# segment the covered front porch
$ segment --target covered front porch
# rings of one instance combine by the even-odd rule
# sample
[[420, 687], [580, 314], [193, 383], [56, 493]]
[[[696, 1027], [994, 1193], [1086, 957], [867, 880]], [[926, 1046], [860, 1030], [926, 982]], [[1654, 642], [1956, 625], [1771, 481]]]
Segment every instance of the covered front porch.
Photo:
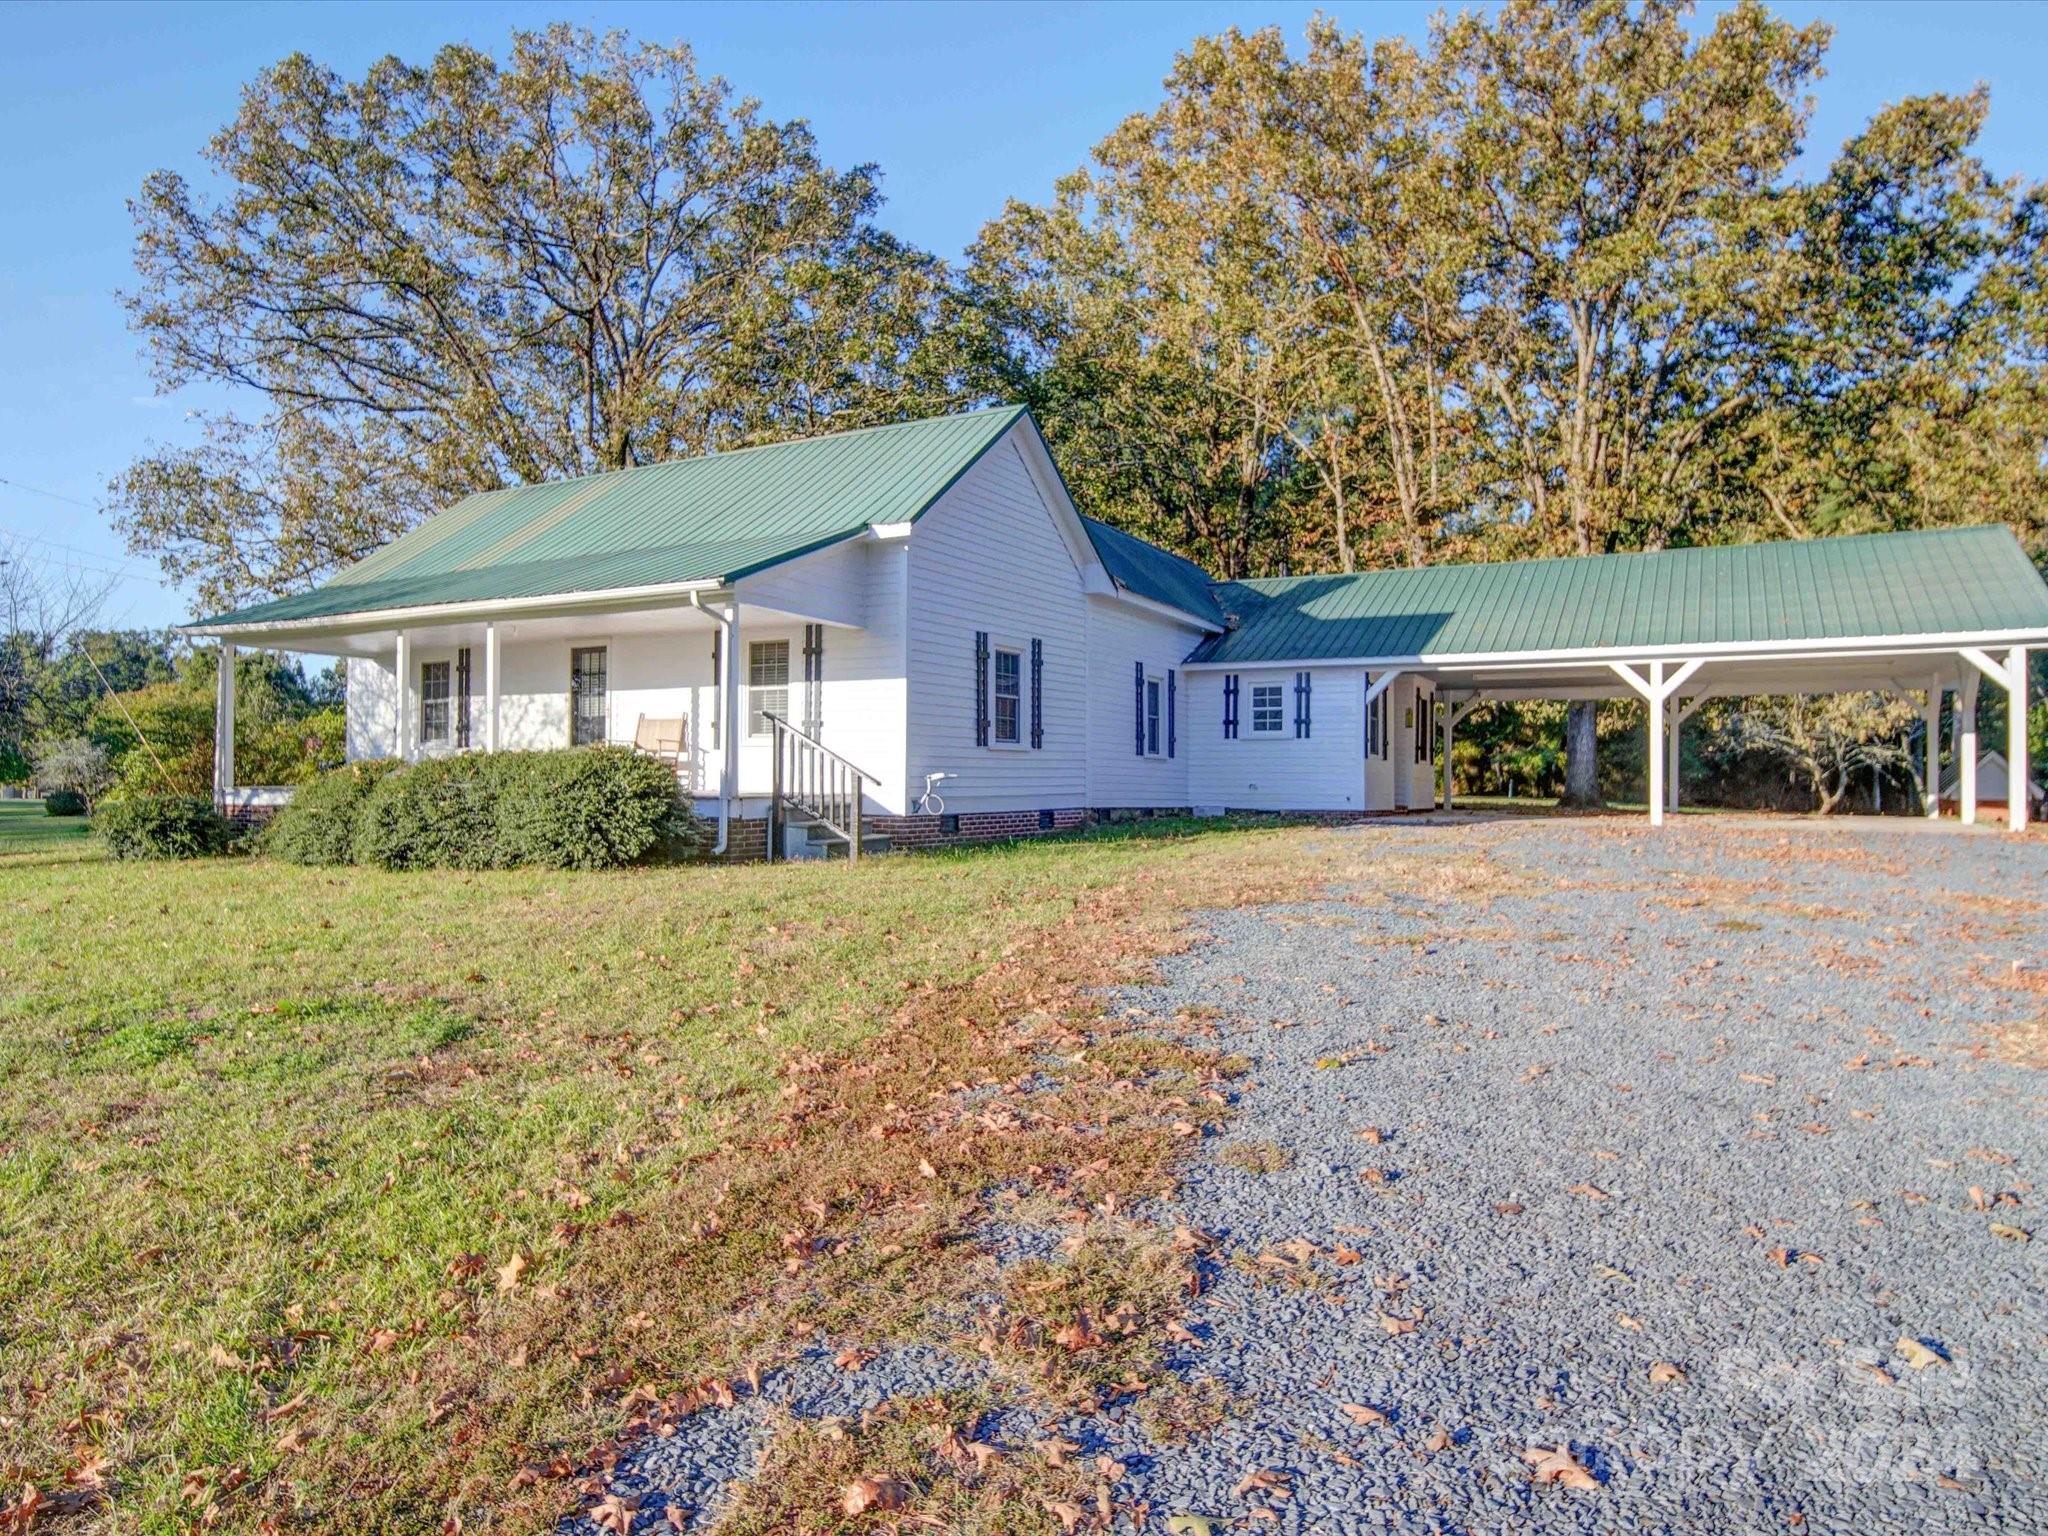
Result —
[[[259, 814], [289, 799], [288, 788], [238, 784], [235, 767], [235, 654], [246, 648], [341, 658], [347, 669], [347, 759], [417, 761], [450, 754], [614, 745], [654, 752], [673, 764], [680, 785], [704, 816], [726, 821], [761, 817], [777, 787], [777, 760], [790, 778], [806, 741], [821, 752], [828, 737], [872, 749], [876, 737], [860, 726], [901, 692], [900, 669], [878, 668], [870, 636], [842, 614], [808, 613], [753, 601], [733, 586], [709, 584], [648, 599], [480, 604], [270, 627], [222, 627], [213, 778], [217, 803], [230, 813]], [[888, 810], [901, 785], [889, 782], [890, 755], [876, 752], [880, 766], [860, 773], [872, 810]]]
[[[1639, 699], [1647, 711], [1648, 820], [1658, 826], [1680, 805], [1680, 731], [1708, 699], [1874, 692], [1911, 698], [1922, 710], [1919, 774], [1928, 818], [1939, 816], [1944, 696], [1954, 698], [1949, 745], [1957, 776], [1956, 805], [1963, 825], [1979, 820], [1977, 703], [1985, 686], [2002, 692], [2008, 705], [2005, 754], [2014, 784], [2029, 783], [2027, 728], [2028, 644], [2003, 643], [1993, 634], [1979, 643], [1937, 637], [1889, 646], [1809, 644], [1672, 648], [1634, 653], [1584, 653], [1435, 662], [1374, 673], [1375, 689], [1411, 672], [1427, 679], [1436, 690], [1440, 802], [1447, 810], [1455, 803], [1448, 770], [1457, 726], [1478, 706], [1493, 701]], [[2009, 828], [2022, 831], [2030, 818], [2025, 793], [2015, 794], [2005, 817]]]

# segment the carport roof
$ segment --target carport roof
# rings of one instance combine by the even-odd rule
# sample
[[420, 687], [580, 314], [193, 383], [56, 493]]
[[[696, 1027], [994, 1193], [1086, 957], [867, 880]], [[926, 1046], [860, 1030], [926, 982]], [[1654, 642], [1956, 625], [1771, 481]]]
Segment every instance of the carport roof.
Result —
[[1204, 644], [1189, 661], [1215, 665], [1555, 654], [1967, 635], [2048, 633], [2048, 586], [2009, 528], [1990, 526], [1625, 554], [1219, 583], [1215, 597], [1233, 627]]

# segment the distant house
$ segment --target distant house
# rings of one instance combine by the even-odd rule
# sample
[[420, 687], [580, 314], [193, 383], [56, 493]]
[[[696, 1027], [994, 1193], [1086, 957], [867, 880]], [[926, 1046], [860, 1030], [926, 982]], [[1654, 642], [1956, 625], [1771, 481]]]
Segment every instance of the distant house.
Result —
[[[907, 845], [1071, 827], [1090, 811], [1225, 808], [1351, 815], [1428, 807], [1450, 798], [1438, 775], [1460, 717], [1484, 699], [1634, 696], [1654, 704], [1653, 821], [1675, 800], [1675, 724], [1709, 695], [1867, 688], [1972, 692], [1980, 675], [2023, 688], [2025, 647], [2048, 643], [2048, 590], [2008, 530], [1987, 528], [1575, 559], [1230, 582], [1078, 511], [1031, 416], [1013, 406], [872, 428], [468, 497], [314, 591], [211, 617], [185, 630], [223, 642], [347, 657], [350, 759], [659, 740], [731, 855], [766, 850], [770, 815], [805, 847], [879, 836]], [[283, 792], [234, 785], [232, 668], [223, 666], [218, 794], [231, 809], [277, 801]]]
[[[1975, 787], [1976, 803], [1980, 809], [2005, 810], [2010, 796], [2010, 772], [2006, 756], [1994, 749], [1986, 749], [1979, 754]], [[1941, 784], [1940, 794], [1945, 810], [1959, 807], [1963, 792], [1961, 765], [1952, 762]], [[2037, 775], [2030, 786], [2029, 810], [2037, 813], [2048, 798], [2041, 779]]]

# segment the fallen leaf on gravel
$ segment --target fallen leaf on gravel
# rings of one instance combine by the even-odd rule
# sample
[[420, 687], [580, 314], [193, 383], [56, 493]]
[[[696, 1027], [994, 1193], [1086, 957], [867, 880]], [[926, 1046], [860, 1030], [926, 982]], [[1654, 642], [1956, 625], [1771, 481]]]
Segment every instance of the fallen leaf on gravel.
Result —
[[1521, 1456], [1533, 1466], [1532, 1479], [1539, 1484], [1558, 1483], [1577, 1489], [1598, 1490], [1598, 1480], [1572, 1455], [1567, 1447], [1561, 1445], [1554, 1449], [1532, 1447], [1524, 1449]]
[[1255, 1470], [1245, 1476], [1233, 1491], [1241, 1497], [1255, 1491], [1266, 1491], [1286, 1495], [1291, 1491], [1291, 1474], [1278, 1469], [1267, 1468]]
[[1226, 1522], [1211, 1517], [1189, 1513], [1181, 1513], [1169, 1517], [1165, 1525], [1169, 1536], [1214, 1536]]
[[914, 1494], [909, 1484], [890, 1476], [862, 1476], [847, 1485], [843, 1492], [841, 1508], [844, 1514], [855, 1515], [875, 1511], [894, 1511], [903, 1508]]
[[1078, 1442], [1061, 1437], [1055, 1436], [1046, 1440], [1034, 1443], [1034, 1448], [1051, 1467], [1058, 1468], [1066, 1466], [1069, 1457], [1078, 1452], [1081, 1448]]
[[1897, 1379], [1888, 1371], [1877, 1365], [1859, 1363], [1860, 1367], [1871, 1375], [1884, 1385], [1894, 1385]]
[[1387, 1425], [1390, 1421], [1386, 1413], [1364, 1404], [1340, 1404], [1340, 1410], [1354, 1424], [1361, 1427], [1375, 1427]]
[[613, 1493], [606, 1496], [592, 1512], [592, 1521], [599, 1529], [614, 1533], [614, 1536], [629, 1536], [641, 1499], [637, 1496], [629, 1496]]
[[1385, 1133], [1377, 1126], [1365, 1128], [1357, 1133], [1360, 1138], [1373, 1145], [1381, 1145], [1385, 1139]]
[[1652, 1364], [1648, 1372], [1650, 1383], [1659, 1385], [1684, 1381], [1686, 1376], [1682, 1368], [1670, 1362], [1659, 1361]]
[[1611, 1198], [1607, 1192], [1590, 1183], [1582, 1182], [1569, 1187], [1568, 1192], [1580, 1195], [1591, 1200], [1602, 1201]]
[[837, 1353], [833, 1361], [839, 1369], [851, 1372], [859, 1371], [876, 1358], [876, 1351], [850, 1346]]
[[2023, 1243], [2031, 1240], [2031, 1232], [2016, 1226], [2004, 1223], [1990, 1223], [1987, 1230], [1990, 1234], [2001, 1239]]
[[1980, 1212], [1988, 1210], [1990, 1206], [1990, 1201], [1987, 1193], [1981, 1185], [1971, 1185], [1968, 1190], [1968, 1194], [1972, 1208]]
[[672, 1502], [665, 1506], [664, 1514], [666, 1522], [671, 1529], [679, 1532], [687, 1529], [692, 1507]]
[[1453, 1443], [1450, 1433], [1440, 1425], [1424, 1444], [1423, 1448], [1426, 1452], [1435, 1453], [1449, 1449]]
[[1418, 1314], [1417, 1318], [1413, 1319], [1402, 1318], [1387, 1314], [1380, 1314], [1379, 1321], [1384, 1330], [1390, 1335], [1398, 1336], [1415, 1332], [1420, 1319]]
[[1362, 1260], [1362, 1252], [1340, 1245], [1332, 1250], [1330, 1256], [1333, 1262], [1340, 1266], [1348, 1266], [1356, 1264]]
[[1497, 1202], [1493, 1207], [1497, 1214], [1504, 1215], [1519, 1215], [1524, 1213], [1525, 1209], [1524, 1205], [1514, 1202]]
[[1605, 1279], [1623, 1281], [1631, 1281], [1632, 1277], [1625, 1271], [1602, 1262], [1593, 1265], [1593, 1273]]
[[1642, 1331], [1644, 1325], [1641, 1320], [1625, 1313], [1617, 1314], [1616, 1320], [1619, 1326], [1634, 1331]]
[[1894, 1353], [1916, 1370], [1923, 1370], [1943, 1362], [1942, 1355], [1916, 1339], [1902, 1335], [1894, 1345]]
[[1740, 1074], [1740, 1080], [1747, 1083], [1765, 1086], [1775, 1085], [1777, 1079], [1774, 1074], [1766, 1074], [1754, 1073], [1745, 1071]]

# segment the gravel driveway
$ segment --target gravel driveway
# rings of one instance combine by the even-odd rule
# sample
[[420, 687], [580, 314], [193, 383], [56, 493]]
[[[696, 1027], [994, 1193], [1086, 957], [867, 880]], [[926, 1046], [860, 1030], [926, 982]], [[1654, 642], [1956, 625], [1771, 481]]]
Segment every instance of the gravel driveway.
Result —
[[[2048, 1317], [2034, 1180], [2048, 1142], [2041, 1061], [2048, 968], [2048, 843], [1893, 822], [1819, 828], [1782, 821], [1688, 817], [1659, 834], [1625, 822], [1455, 820], [1320, 832], [1307, 849], [1412, 860], [1400, 875], [1316, 903], [1214, 914], [1205, 941], [1118, 1002], [1158, 1015], [1218, 1009], [1215, 1042], [1250, 1059], [1233, 1123], [1206, 1147], [1165, 1219], [1216, 1233], [1223, 1245], [1177, 1370], [1217, 1382], [1231, 1410], [1219, 1428], [1161, 1445], [1125, 1413], [1067, 1424], [1068, 1434], [1127, 1461], [1118, 1499], [1149, 1504], [1155, 1531], [1176, 1513], [1289, 1532], [2048, 1530]], [[1526, 1451], [1561, 1449], [1595, 1487], [1540, 1481]], [[657, 1487], [708, 1473], [672, 1443], [645, 1481]]]

